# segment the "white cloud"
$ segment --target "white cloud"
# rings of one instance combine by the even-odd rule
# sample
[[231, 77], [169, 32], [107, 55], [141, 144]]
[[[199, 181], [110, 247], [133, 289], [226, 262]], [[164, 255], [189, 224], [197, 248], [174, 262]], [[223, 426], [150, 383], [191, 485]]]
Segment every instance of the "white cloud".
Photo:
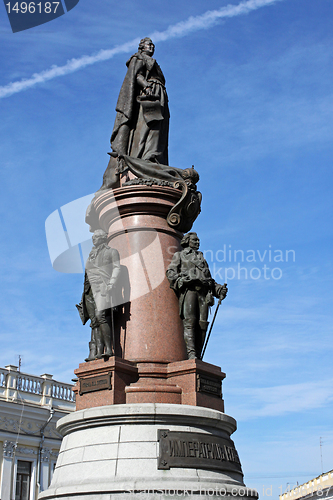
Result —
[[308, 382], [303, 383], [260, 388], [233, 389], [233, 394], [238, 400], [243, 402], [239, 405], [235, 404], [232, 411], [235, 416], [240, 420], [246, 420], [257, 417], [278, 416], [293, 412], [302, 412], [325, 406], [333, 401], [333, 379], [316, 382]]
[[[74, 58], [68, 61], [65, 65], [61, 66], [53, 65], [50, 69], [37, 73], [33, 74], [31, 78], [9, 83], [10, 84], [0, 87], [0, 99], [25, 90], [39, 83], [45, 82], [54, 78], [72, 73], [87, 66], [102, 61], [110, 59], [116, 55], [121, 53], [125, 53], [135, 49], [139, 42], [140, 38], [136, 38], [126, 43], [107, 50], [101, 50], [97, 54], [89, 56], [85, 55], [79, 58]], [[194, 17], [192, 16], [188, 19], [171, 26], [166, 30], [161, 32], [157, 31], [150, 35], [156, 42], [165, 41], [172, 38], [182, 37], [194, 31], [211, 27], [222, 18], [229, 18], [248, 13], [261, 7], [270, 5], [282, 0], [249, 0], [240, 2], [238, 5], [228, 5], [217, 10], [208, 11], [202, 15]]]

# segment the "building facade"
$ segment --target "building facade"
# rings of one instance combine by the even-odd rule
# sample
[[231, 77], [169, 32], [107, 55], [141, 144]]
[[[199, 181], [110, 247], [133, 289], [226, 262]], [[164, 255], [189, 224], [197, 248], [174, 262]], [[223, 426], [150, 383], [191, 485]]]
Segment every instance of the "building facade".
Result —
[[0, 369], [0, 500], [36, 500], [39, 492], [46, 490], [50, 483], [60, 447], [62, 437], [56, 430], [56, 422], [62, 417], [75, 410], [75, 399], [72, 390], [72, 385], [55, 381], [50, 374], [35, 376], [20, 372], [16, 366], [10, 365]]
[[328, 472], [320, 475], [313, 479], [301, 485], [298, 485], [291, 490], [284, 493], [285, 494], [280, 495], [279, 500], [318, 500], [322, 499], [329, 500], [333, 500], [333, 470]]

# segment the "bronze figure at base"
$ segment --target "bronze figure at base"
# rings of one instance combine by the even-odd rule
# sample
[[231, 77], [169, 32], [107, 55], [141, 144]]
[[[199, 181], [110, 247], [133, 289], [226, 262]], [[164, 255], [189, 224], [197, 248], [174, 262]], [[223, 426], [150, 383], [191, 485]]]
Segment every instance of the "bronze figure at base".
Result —
[[187, 353], [189, 359], [201, 359], [201, 355], [209, 322], [207, 321], [210, 306], [214, 305], [214, 297], [224, 300], [227, 293], [227, 284], [221, 285], [215, 282], [211, 275], [207, 262], [204, 258], [202, 252], [198, 251], [200, 242], [196, 233], [190, 232], [184, 236], [181, 242], [183, 250], [174, 254], [166, 273], [170, 286], [175, 292], [179, 299], [179, 312], [183, 321], [184, 331], [184, 337], [186, 345]]
[[86, 361], [90, 361], [104, 357], [109, 357], [114, 355], [114, 309], [112, 306], [112, 292], [114, 288], [120, 272], [120, 263], [119, 254], [117, 250], [110, 248], [107, 244], [107, 234], [102, 230], [96, 230], [92, 236], [93, 246], [86, 263], [85, 272], [84, 289], [80, 304], [76, 305], [78, 309], [83, 325], [90, 319], [91, 335], [91, 340], [89, 343], [89, 355]]

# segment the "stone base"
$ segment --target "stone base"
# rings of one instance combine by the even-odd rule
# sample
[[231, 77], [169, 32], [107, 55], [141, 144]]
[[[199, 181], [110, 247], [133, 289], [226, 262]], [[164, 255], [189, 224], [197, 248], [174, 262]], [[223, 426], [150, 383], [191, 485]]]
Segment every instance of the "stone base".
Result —
[[65, 417], [58, 422], [58, 431], [64, 436], [50, 488], [39, 495], [39, 500], [84, 500], [105, 500], [141, 498], [158, 499], [169, 499], [170, 495], [186, 499], [192, 494], [200, 495], [200, 499], [207, 500], [213, 496], [224, 496], [240, 499], [257, 499], [257, 491], [247, 489], [243, 482], [243, 475], [238, 456], [230, 436], [236, 430], [236, 423], [233, 418], [215, 410], [184, 405], [148, 404], [118, 405], [99, 407], [76, 412]]
[[76, 410], [80, 410], [104, 405], [119, 404], [126, 404], [125, 387], [138, 379], [137, 369], [134, 363], [117, 357], [112, 357], [107, 360], [101, 359], [83, 363], [80, 364], [78, 369], [74, 371], [78, 378], [78, 382], [73, 390], [76, 394]]
[[113, 404], [129, 404], [156, 403], [179, 404], [206, 407], [224, 412], [224, 403], [222, 397], [222, 380], [226, 377], [219, 367], [199, 360], [187, 360], [170, 363], [135, 363], [116, 357], [112, 357], [107, 360], [96, 360], [80, 364], [79, 368], [75, 372], [79, 380], [75, 388], [77, 410]]

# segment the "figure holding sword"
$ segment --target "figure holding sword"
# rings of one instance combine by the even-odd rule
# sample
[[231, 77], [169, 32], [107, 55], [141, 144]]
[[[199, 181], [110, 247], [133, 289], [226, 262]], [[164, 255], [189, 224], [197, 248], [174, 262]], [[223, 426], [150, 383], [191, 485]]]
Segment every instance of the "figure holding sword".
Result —
[[179, 313], [183, 321], [184, 331], [184, 339], [186, 344], [187, 354], [189, 359], [202, 359], [204, 351], [203, 348], [205, 341], [207, 329], [209, 324], [207, 320], [208, 318], [209, 307], [214, 304], [214, 297], [219, 298], [219, 305], [226, 296], [228, 290], [226, 283], [223, 285], [216, 283], [212, 277], [207, 262], [199, 249], [200, 241], [196, 233], [190, 232], [185, 235], [181, 242], [183, 250], [174, 254], [171, 262], [166, 273], [170, 286], [175, 292], [179, 299]]
[[107, 234], [102, 230], [96, 230], [92, 236], [93, 246], [86, 263], [85, 272], [84, 289], [81, 301], [77, 306], [83, 325], [90, 319], [91, 333], [91, 340], [89, 343], [90, 352], [87, 361], [113, 356], [115, 347], [114, 320], [114, 308], [112, 302], [112, 293], [116, 284], [120, 271], [120, 260], [118, 250], [111, 248], [107, 245]]

